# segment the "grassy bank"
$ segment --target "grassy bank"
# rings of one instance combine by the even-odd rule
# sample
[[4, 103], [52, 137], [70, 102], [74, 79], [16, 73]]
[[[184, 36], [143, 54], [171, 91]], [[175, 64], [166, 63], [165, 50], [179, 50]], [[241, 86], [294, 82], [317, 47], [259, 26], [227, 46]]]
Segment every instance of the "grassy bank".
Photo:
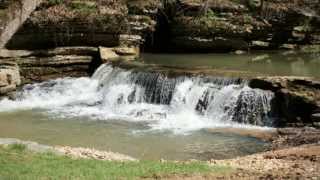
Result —
[[132, 179], [160, 177], [173, 175], [214, 174], [222, 174], [229, 173], [233, 170], [229, 167], [217, 166], [210, 167], [203, 163], [198, 162], [186, 163], [181, 163], [167, 162], [163, 163], [154, 161], [128, 162], [115, 162], [84, 159], [71, 159], [70, 157], [60, 156], [50, 153], [36, 153], [28, 151], [23, 145], [11, 145], [7, 147], [0, 147], [0, 179], [78, 179]]

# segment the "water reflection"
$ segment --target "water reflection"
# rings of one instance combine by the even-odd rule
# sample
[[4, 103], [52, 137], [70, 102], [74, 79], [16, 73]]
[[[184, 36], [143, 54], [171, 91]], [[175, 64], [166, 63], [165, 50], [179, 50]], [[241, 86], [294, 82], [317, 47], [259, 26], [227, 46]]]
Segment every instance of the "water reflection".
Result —
[[224, 70], [230, 70], [247, 71], [267, 75], [299, 76], [309, 76], [313, 77], [320, 78], [320, 54], [306, 54], [291, 52], [278, 52], [268, 53], [258, 52], [260, 53], [255, 53], [239, 55], [229, 54], [142, 54], [142, 60], [146, 63], [163, 65], [167, 66], [182, 67], [190, 68], [191, 67], [203, 67], [219, 69]]

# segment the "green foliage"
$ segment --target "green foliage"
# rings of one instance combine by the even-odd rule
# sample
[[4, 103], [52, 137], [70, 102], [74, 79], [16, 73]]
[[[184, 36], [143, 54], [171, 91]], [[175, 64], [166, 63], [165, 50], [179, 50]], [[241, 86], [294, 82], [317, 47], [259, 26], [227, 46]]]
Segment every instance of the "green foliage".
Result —
[[47, 4], [48, 2], [48, 5], [53, 6], [54, 5], [58, 5], [64, 3], [64, 0], [48, 0]]
[[71, 2], [69, 6], [72, 10], [76, 10], [78, 11], [91, 13], [92, 12], [97, 11], [97, 4], [94, 3], [92, 4], [80, 2]]
[[17, 151], [21, 152], [26, 150], [26, 145], [22, 144], [12, 144], [8, 146], [9, 149], [13, 151]]
[[18, 149], [22, 149], [20, 145], [14, 145], [13, 147], [7, 148], [0, 147], [0, 179], [78, 179], [135, 179], [143, 177], [150, 177], [174, 174], [190, 174], [199, 173], [203, 174], [210, 173], [215, 173], [220, 174], [229, 173], [233, 170], [228, 167], [220, 166], [214, 166], [212, 167], [200, 162], [181, 163], [167, 162], [163, 163], [154, 161], [128, 162], [104, 161], [85, 159], [72, 159], [68, 157], [55, 155], [51, 153], [46, 153], [42, 154], [38, 153], [34, 153], [27, 151], [17, 151]]
[[246, 13], [243, 17], [243, 22], [245, 23], [249, 23], [249, 24], [253, 22], [254, 21], [252, 17], [253, 16], [251, 16], [247, 14]]
[[204, 16], [209, 19], [215, 19], [217, 15], [216, 14], [213, 10], [209, 9], [208, 9], [205, 14]]

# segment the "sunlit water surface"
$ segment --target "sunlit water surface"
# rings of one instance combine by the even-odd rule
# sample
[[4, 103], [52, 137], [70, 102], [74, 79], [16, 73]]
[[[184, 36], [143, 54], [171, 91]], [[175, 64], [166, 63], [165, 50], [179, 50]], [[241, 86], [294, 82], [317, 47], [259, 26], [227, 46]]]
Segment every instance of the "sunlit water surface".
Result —
[[182, 160], [194, 159], [207, 160], [212, 158], [217, 159], [230, 158], [238, 156], [250, 154], [266, 150], [269, 146], [265, 143], [257, 139], [233, 134], [213, 133], [205, 130], [201, 130], [186, 134], [174, 134], [169, 131], [149, 131], [144, 122], [136, 123], [121, 121], [94, 121], [84, 118], [60, 118], [52, 116], [48, 116], [43, 110], [33, 110], [31, 111], [21, 111], [6, 113], [0, 113], [0, 137], [18, 138], [24, 140], [29, 140], [51, 145], [65, 145], [77, 147], [86, 147], [95, 148], [101, 150], [109, 150], [126, 154], [141, 159], [151, 159], [155, 160], [159, 159]]

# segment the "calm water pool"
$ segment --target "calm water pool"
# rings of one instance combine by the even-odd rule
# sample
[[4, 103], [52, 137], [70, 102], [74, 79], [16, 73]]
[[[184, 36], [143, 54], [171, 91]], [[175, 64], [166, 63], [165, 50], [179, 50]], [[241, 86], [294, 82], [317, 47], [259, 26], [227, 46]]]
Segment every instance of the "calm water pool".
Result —
[[18, 138], [24, 140], [29, 140], [51, 145], [65, 145], [79, 147], [87, 147], [123, 153], [141, 159], [165, 159], [178, 160], [197, 159], [204, 160], [212, 158], [218, 159], [227, 158], [250, 154], [266, 150], [267, 144], [257, 139], [238, 135], [219, 133], [211, 133], [205, 130], [201, 130], [186, 134], [174, 134], [170, 132], [162, 131], [149, 131], [144, 122], [135, 123], [123, 121], [94, 121], [84, 118], [60, 118], [52, 116], [48, 116], [43, 110], [35, 110], [31, 111], [0, 112], [0, 137]]
[[281, 52], [267, 53], [256, 53], [240, 55], [226, 54], [143, 54], [142, 59], [145, 63], [165, 65], [166, 66], [189, 67], [204, 67], [213, 68], [221, 70], [233, 70], [255, 72], [267, 75], [276, 75], [287, 76], [291, 75], [296, 76], [309, 76], [313, 77], [320, 78], [320, 55], [292, 54], [285, 55]]

